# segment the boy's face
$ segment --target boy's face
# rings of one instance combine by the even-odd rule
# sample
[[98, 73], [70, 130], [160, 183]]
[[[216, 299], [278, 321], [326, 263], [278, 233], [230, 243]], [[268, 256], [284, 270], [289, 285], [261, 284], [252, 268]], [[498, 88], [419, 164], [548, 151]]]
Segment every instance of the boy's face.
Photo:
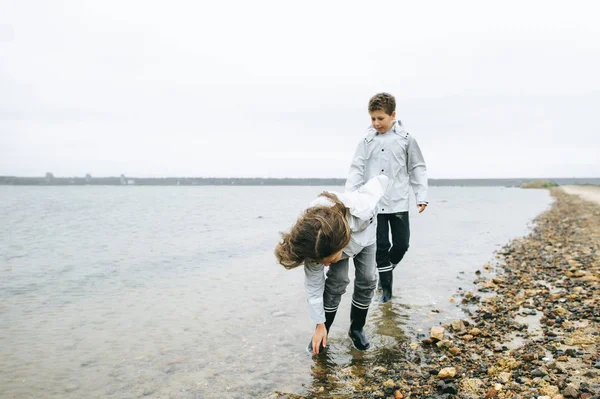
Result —
[[396, 115], [395, 111], [390, 115], [386, 114], [384, 110], [377, 110], [375, 111], [369, 112], [371, 119], [373, 127], [380, 133], [384, 133], [388, 131], [391, 127]]

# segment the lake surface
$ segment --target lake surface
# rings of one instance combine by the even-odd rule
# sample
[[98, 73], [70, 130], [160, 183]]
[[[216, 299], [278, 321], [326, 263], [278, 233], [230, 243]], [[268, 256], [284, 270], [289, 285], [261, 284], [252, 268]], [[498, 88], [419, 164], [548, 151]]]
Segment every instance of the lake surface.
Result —
[[[287, 229], [307, 204], [324, 189], [339, 190], [343, 187], [237, 187], [215, 186], [189, 187], [30, 187], [0, 186], [0, 398], [216, 398], [220, 397], [251, 398], [266, 396], [275, 389], [300, 393], [313, 381], [315, 360], [304, 351], [313, 331], [306, 307], [301, 267], [290, 272], [277, 264], [272, 253], [279, 231]], [[430, 187], [430, 206], [422, 215], [411, 211], [411, 248], [395, 272], [394, 300], [387, 306], [372, 304], [367, 326], [374, 348], [365, 353], [356, 353], [347, 337], [352, 284], [344, 296], [330, 335], [329, 366], [362, 363], [366, 366], [383, 356], [394, 356], [385, 351], [395, 342], [410, 339], [438, 322], [465, 316], [451, 299], [460, 287], [467, 291], [472, 285], [474, 272], [493, 259], [493, 252], [513, 238], [527, 234], [532, 220], [553, 202], [547, 191], [494, 187]]]

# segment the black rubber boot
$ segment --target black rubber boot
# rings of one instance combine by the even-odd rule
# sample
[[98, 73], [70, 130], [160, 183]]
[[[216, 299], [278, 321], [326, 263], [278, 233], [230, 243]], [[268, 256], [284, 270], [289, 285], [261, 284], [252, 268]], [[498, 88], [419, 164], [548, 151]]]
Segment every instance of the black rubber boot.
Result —
[[[324, 324], [327, 332], [328, 333], [333, 322], [335, 318], [337, 310], [336, 311], [330, 312], [325, 312], [325, 317], [326, 319]], [[306, 349], [309, 353], [313, 353], [312, 340], [312, 338]], [[324, 353], [322, 352], [326, 351], [327, 347], [323, 347], [322, 343], [319, 349], [319, 353]]]
[[379, 272], [379, 280], [381, 283], [382, 288], [382, 292], [381, 296], [378, 301], [382, 303], [385, 303], [391, 300], [392, 296], [393, 276], [393, 271], [389, 271], [385, 272]]
[[365, 324], [368, 311], [368, 309], [361, 309], [353, 305], [352, 305], [350, 314], [351, 322], [350, 328], [348, 334], [352, 341], [355, 347], [360, 350], [366, 350], [370, 347], [370, 343], [367, 338], [363, 328]]

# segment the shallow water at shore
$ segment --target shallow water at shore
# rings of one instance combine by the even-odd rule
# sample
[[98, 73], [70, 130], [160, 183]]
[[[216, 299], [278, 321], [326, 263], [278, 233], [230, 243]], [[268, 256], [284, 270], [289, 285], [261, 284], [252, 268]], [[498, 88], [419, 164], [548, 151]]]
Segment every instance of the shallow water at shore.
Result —
[[[306, 311], [301, 270], [287, 271], [275, 264], [272, 252], [279, 231], [288, 228], [303, 207], [325, 187], [0, 187], [0, 262], [0, 396], [19, 398], [42, 397], [78, 398], [83, 397], [221, 397], [224, 391], [233, 397], [258, 397], [276, 389], [298, 392], [320, 374], [310, 371], [317, 365], [304, 350], [312, 329]], [[404, 343], [423, 328], [462, 316], [458, 303], [449, 302], [458, 288], [470, 289], [474, 272], [493, 258], [493, 251], [512, 238], [525, 234], [531, 220], [552, 202], [546, 191], [496, 188], [431, 187], [431, 206], [424, 214], [411, 213], [411, 249], [395, 273], [395, 299], [386, 306], [373, 305], [367, 328], [373, 339], [373, 350], [357, 354], [346, 337], [352, 283], [345, 295], [332, 331], [330, 353], [322, 366], [352, 364], [365, 366], [401, 355], [391, 352], [394, 343]]]

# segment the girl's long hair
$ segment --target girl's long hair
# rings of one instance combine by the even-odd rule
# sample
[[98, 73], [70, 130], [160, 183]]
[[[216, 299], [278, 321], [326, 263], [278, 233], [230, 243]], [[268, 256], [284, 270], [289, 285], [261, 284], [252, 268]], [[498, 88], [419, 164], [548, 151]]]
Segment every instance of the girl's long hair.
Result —
[[279, 263], [287, 269], [291, 269], [299, 266], [307, 260], [317, 262], [338, 252], [349, 244], [351, 233], [346, 217], [346, 207], [333, 193], [324, 192], [319, 195], [329, 199], [335, 204], [331, 206], [315, 206], [307, 209], [298, 219], [289, 232], [281, 233], [282, 241], [277, 244], [274, 253]]

